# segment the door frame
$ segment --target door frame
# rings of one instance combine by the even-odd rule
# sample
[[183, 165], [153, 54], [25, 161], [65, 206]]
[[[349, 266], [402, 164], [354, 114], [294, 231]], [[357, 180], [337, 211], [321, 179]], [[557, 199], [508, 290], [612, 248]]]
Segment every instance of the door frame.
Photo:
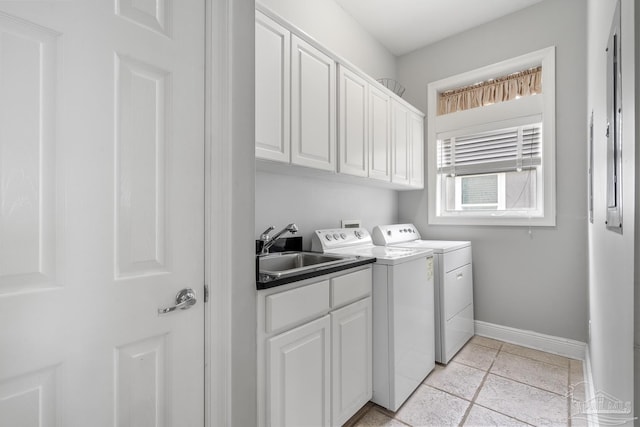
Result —
[[205, 132], [205, 284], [208, 291], [208, 302], [205, 306], [205, 426], [257, 425], [257, 397], [256, 302], [255, 271], [246, 264], [254, 266], [255, 190], [255, 0], [206, 0]]

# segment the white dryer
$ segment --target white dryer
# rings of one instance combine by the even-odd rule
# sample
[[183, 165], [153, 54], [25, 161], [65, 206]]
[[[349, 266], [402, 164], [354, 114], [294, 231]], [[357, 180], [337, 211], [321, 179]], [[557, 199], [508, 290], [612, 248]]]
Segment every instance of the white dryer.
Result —
[[365, 228], [344, 228], [338, 229], [317, 230], [312, 237], [312, 251], [373, 257], [377, 260], [373, 265], [373, 394], [372, 401], [394, 412], [400, 407], [435, 367], [433, 254], [432, 250], [421, 248], [387, 248], [374, 245], [370, 234]]
[[435, 276], [435, 357], [437, 362], [447, 364], [474, 334], [473, 290], [472, 267], [472, 256], [471, 241], [453, 241], [421, 240], [421, 236], [413, 224], [393, 224], [373, 227], [373, 242], [377, 245], [393, 248], [428, 248], [434, 250]]

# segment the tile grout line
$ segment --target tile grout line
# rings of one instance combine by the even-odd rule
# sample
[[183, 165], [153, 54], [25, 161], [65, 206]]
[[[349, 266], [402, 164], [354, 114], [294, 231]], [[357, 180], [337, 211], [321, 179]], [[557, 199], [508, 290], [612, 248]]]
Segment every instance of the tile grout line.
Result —
[[[486, 345], [479, 343], [473, 343], [484, 348], [496, 350], [489, 366], [485, 371], [482, 379], [478, 387], [470, 400], [434, 386], [429, 385], [422, 381], [420, 385], [432, 388], [441, 392], [462, 400], [470, 402], [462, 417], [458, 426], [462, 426], [468, 419], [470, 412], [474, 405], [496, 413], [509, 418], [513, 420], [527, 425], [531, 424], [512, 416], [478, 403], [476, 401], [488, 378], [489, 373], [502, 378], [546, 392], [561, 396], [561, 394], [498, 374], [492, 372], [492, 369], [500, 354], [513, 355], [544, 364], [564, 368], [560, 365], [519, 354], [510, 352], [504, 349], [505, 342], [501, 342], [498, 347]], [[397, 413], [389, 413], [371, 402], [371, 406], [352, 422], [349, 426], [354, 426], [372, 411], [390, 418], [408, 427], [412, 427], [411, 425], [396, 417]], [[567, 389], [571, 386], [571, 359], [565, 357], [567, 369]], [[570, 397], [567, 393], [567, 427], [571, 427], [572, 424], [570, 415], [571, 411], [571, 406]], [[479, 367], [456, 361], [461, 365], [482, 371]]]
[[553, 394], [560, 397], [565, 397], [565, 395], [554, 391], [543, 388], [539, 386], [533, 385], [523, 381], [515, 379], [512, 378], [498, 373], [494, 373], [492, 372], [491, 374], [498, 377], [514, 382], [520, 384], [545, 392]]
[[[512, 353], [507, 350], [503, 350], [501, 345], [499, 352], [500, 354], [502, 352], [508, 355], [513, 356], [519, 357], [525, 359], [545, 365], [563, 369], [567, 369], [567, 374], [570, 379], [570, 361], [574, 359], [562, 356], [566, 359], [566, 365], [564, 366], [525, 356], [521, 354]], [[519, 380], [510, 377], [503, 374], [492, 372], [493, 375], [537, 389], [546, 392], [554, 394], [561, 397], [566, 396], [564, 394], [535, 385]], [[540, 351], [540, 350], [533, 349], [533, 350]]]
[[[517, 381], [511, 379], [491, 372], [491, 370], [500, 353], [503, 352], [502, 347], [504, 341], [498, 348], [492, 347], [485, 347], [497, 350], [496, 354], [493, 359], [491, 364], [487, 370], [485, 375], [472, 399], [471, 403], [460, 424], [461, 427], [468, 417], [468, 413], [470, 412], [472, 406], [475, 405], [496, 413], [508, 418], [529, 426], [534, 426], [527, 422], [508, 414], [499, 411], [494, 408], [488, 407], [484, 405], [477, 403], [476, 400], [479, 395], [481, 390], [484, 385], [487, 378], [489, 374], [510, 380], [524, 385], [528, 385], [528, 384]], [[511, 354], [510, 352], [504, 351], [507, 354]], [[539, 389], [545, 391], [547, 390]]]
[[501, 343], [499, 348], [492, 360], [490, 365], [487, 369], [480, 384], [472, 397], [471, 401], [460, 422], [458, 426], [463, 426], [466, 421], [471, 410], [482, 388], [483, 387], [491, 369], [501, 351], [503, 344]]

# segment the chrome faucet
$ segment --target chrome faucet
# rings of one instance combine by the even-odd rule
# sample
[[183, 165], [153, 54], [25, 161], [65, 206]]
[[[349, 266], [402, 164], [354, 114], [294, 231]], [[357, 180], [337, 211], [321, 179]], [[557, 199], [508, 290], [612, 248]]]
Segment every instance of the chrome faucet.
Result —
[[275, 229], [275, 226], [271, 226], [261, 234], [259, 240], [263, 242], [262, 251], [261, 249], [260, 255], [267, 255], [269, 252], [269, 248], [274, 244], [278, 237], [282, 235], [287, 232], [294, 234], [299, 230], [295, 223], [291, 223], [281, 230], [273, 235], [274, 236], [269, 236], [269, 233]]

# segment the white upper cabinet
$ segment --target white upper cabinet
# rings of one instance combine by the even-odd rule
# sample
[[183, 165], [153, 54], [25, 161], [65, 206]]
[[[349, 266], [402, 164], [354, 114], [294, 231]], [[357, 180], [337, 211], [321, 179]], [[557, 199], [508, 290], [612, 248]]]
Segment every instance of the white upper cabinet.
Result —
[[296, 174], [332, 176], [344, 180], [348, 179], [399, 190], [424, 188], [423, 144], [424, 115], [370, 77], [334, 54], [261, 5], [256, 12], [256, 78], [256, 149], [256, 158], [263, 161], [256, 163], [260, 169], [277, 172], [285, 169]]
[[388, 182], [391, 180], [390, 167], [390, 149], [391, 145], [390, 130], [390, 108], [391, 98], [389, 94], [371, 85], [369, 90], [369, 177]]
[[409, 185], [409, 158], [410, 154], [409, 139], [409, 111], [406, 107], [392, 99], [391, 108], [392, 150], [391, 161], [392, 182], [398, 184], [405, 185]]
[[368, 148], [369, 144], [368, 135], [368, 95], [369, 83], [357, 74], [340, 65], [338, 82], [339, 92], [338, 96], [339, 102], [339, 136], [338, 140], [339, 154], [338, 172], [363, 177], [368, 177]]
[[292, 65], [291, 76], [291, 160], [293, 164], [331, 171], [336, 171], [336, 64], [333, 59], [316, 48], [293, 34], [291, 38]]
[[420, 188], [424, 188], [424, 117], [415, 113], [411, 112], [409, 116], [409, 124], [410, 168], [409, 178], [410, 178], [410, 187]]
[[405, 105], [392, 99], [391, 104], [391, 179], [392, 183], [418, 189], [424, 187], [424, 117]]
[[256, 157], [275, 161], [290, 162], [290, 31], [256, 10], [255, 44], [256, 51], [255, 62], [256, 70], [255, 74], [256, 120], [255, 128], [256, 134]]

